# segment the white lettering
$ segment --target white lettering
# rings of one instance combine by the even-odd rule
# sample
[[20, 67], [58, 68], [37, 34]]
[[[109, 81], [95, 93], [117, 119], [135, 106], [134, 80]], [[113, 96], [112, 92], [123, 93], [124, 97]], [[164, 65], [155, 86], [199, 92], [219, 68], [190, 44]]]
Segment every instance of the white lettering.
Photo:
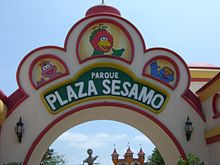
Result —
[[74, 85], [77, 87], [79, 87], [78, 96], [80, 98], [86, 97], [87, 95], [87, 93], [83, 93], [84, 86], [84, 82], [79, 82]]
[[93, 71], [91, 74], [91, 78], [93, 79], [95, 77], [95, 73]]
[[[151, 102], [151, 106], [155, 109], [159, 109], [162, 105], [164, 101], [164, 97], [162, 95], [158, 94], [156, 94], [153, 98]], [[159, 98], [159, 103], [156, 104], [156, 102]]]
[[108, 78], [113, 79], [119, 79], [119, 73], [117, 72], [92, 72], [91, 74], [91, 78], [94, 79], [110, 79]]
[[54, 94], [50, 94], [45, 97], [45, 98], [49, 104], [52, 109], [52, 110], [56, 110], [56, 106], [55, 108], [54, 103], [55, 103], [57, 99], [55, 95]]
[[150, 105], [152, 99], [155, 93], [155, 91], [154, 90], [150, 90], [147, 94], [147, 88], [145, 87], [144, 89], [143, 87], [139, 96], [138, 100], [144, 102], [142, 103], [146, 103], [147, 101], [147, 105]]
[[129, 95], [127, 96], [131, 98], [133, 95], [134, 99], [138, 100], [137, 99], [138, 95], [138, 84], [134, 84], [132, 87], [132, 90], [131, 88]]
[[148, 98], [148, 95], [146, 95], [147, 93], [147, 87], [143, 86], [143, 87], [138, 98], [139, 101], [146, 102]]
[[[135, 100], [152, 108], [157, 111], [161, 109], [166, 99], [166, 97], [160, 91], [156, 91], [152, 89], [144, 84], [139, 84], [138, 82], [130, 81], [123, 81], [126, 79], [119, 79], [119, 72], [106, 72], [92, 72], [90, 75], [90, 80], [86, 80], [81, 82], [75, 82], [69, 83], [65, 86], [60, 87], [55, 90], [49, 94], [44, 96], [45, 100], [52, 111], [56, 111], [63, 106], [74, 101], [77, 102], [80, 98], [84, 98], [88, 96], [102, 96], [106, 95], [113, 96], [125, 97], [131, 100]], [[91, 80], [93, 79], [101, 79], [99, 80]], [[114, 98], [117, 99], [117, 97]]]
[[111, 83], [110, 80], [104, 80], [103, 79], [102, 84], [104, 88], [104, 89], [102, 90], [103, 94], [107, 94], [105, 95], [110, 94], [111, 90], [111, 88], [107, 85]]
[[58, 100], [58, 101], [60, 104], [62, 106], [68, 103], [68, 102], [67, 98], [66, 100], [62, 100], [62, 99], [59, 93], [57, 92], [59, 91], [55, 91], [55, 94]]
[[155, 91], [154, 90], [150, 90], [148, 94], [147, 91], [147, 87], [143, 87], [138, 98], [138, 100], [144, 102], [142, 103], [146, 103], [147, 100], [147, 104], [150, 105], [152, 99], [155, 93]]
[[121, 82], [120, 80], [113, 80], [112, 83], [112, 93], [110, 94], [115, 95], [120, 95], [120, 92], [116, 90], [120, 90], [120, 86], [119, 86]]
[[104, 76], [107, 80], [110, 76], [108, 72], [105, 72], [104, 75]]
[[118, 74], [120, 73], [116, 72], [115, 71], [115, 75], [114, 78], [117, 79], [119, 78], [119, 75]]
[[91, 96], [93, 92], [94, 95], [98, 95], [98, 92], [97, 91], [94, 83], [93, 80], [89, 80], [88, 85], [88, 96]]
[[103, 72], [100, 72], [100, 79], [104, 79], [104, 75]]
[[78, 98], [78, 97], [71, 86], [69, 84], [66, 88], [67, 92], [68, 100], [70, 103], [72, 100], [73, 97], [76, 101]]
[[121, 91], [121, 95], [123, 96], [127, 96], [129, 93], [128, 87], [131, 87], [131, 84], [128, 82], [124, 82], [122, 88], [123, 86], [124, 91]]

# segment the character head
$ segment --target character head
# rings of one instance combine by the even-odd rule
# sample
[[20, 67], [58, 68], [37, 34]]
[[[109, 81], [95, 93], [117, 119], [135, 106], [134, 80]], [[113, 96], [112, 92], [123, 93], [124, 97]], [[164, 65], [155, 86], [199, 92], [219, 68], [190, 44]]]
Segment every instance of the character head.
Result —
[[54, 76], [52, 75], [55, 75], [57, 70], [57, 67], [54, 65], [53, 65], [48, 61], [43, 60], [40, 65], [41, 66], [41, 70], [42, 76], [50, 78]]
[[111, 34], [105, 29], [108, 27], [104, 26], [100, 26], [99, 28], [92, 32], [90, 38], [90, 42], [93, 48], [98, 51], [103, 52], [109, 52], [113, 46], [113, 38]]
[[163, 68], [159, 70], [160, 76], [162, 76], [163, 79], [168, 79], [166, 80], [172, 81], [173, 80], [174, 72], [172, 71], [173, 70], [168, 67], [163, 67]]

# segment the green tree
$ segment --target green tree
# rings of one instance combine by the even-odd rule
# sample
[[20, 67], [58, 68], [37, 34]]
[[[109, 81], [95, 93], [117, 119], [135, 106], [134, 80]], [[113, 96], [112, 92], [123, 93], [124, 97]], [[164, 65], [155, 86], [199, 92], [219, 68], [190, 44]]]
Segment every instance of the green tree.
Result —
[[3, 165], [22, 165], [22, 163], [20, 162], [12, 162], [8, 163], [4, 163]]
[[152, 153], [148, 158], [147, 163], [147, 165], [165, 165], [165, 163], [160, 153], [159, 154], [159, 150], [156, 148], [155, 147]]
[[57, 152], [56, 152], [52, 149], [48, 148], [48, 149], [44, 155], [42, 160], [40, 164], [41, 165], [64, 165], [66, 162], [64, 155], [60, 154]]
[[191, 153], [187, 154], [187, 160], [185, 160], [182, 158], [178, 159], [177, 164], [178, 165], [205, 165], [203, 161], [202, 163], [199, 158], [195, 155]]

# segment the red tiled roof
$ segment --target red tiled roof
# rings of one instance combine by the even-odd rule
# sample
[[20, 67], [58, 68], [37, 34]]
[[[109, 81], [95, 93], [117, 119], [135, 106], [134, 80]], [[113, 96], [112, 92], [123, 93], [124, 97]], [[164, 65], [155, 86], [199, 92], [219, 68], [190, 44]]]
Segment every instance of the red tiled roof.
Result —
[[125, 154], [125, 155], [129, 154], [133, 154], [133, 153], [130, 148], [129, 146]]
[[138, 154], [139, 155], [145, 155], [145, 154], [142, 149], [141, 147], [140, 150]]

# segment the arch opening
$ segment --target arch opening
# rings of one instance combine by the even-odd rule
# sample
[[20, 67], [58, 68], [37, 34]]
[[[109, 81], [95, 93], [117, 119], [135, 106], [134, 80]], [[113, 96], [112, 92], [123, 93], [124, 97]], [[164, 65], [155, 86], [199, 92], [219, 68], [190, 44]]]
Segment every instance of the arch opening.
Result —
[[132, 126], [119, 122], [111, 120], [94, 120], [84, 123], [80, 124], [68, 130], [61, 135], [53, 142], [49, 148], [57, 152], [61, 155], [63, 154], [66, 160], [68, 165], [82, 164], [82, 162], [87, 156], [87, 149], [93, 149], [93, 156], [98, 155], [98, 159], [95, 162], [98, 164], [113, 165], [112, 158], [111, 154], [113, 154], [114, 148], [119, 155], [118, 159], [123, 159], [126, 152], [129, 146], [133, 154], [133, 158], [138, 160], [138, 154], [141, 148], [145, 155], [145, 162], [147, 158], [152, 152], [155, 147], [151, 140], [138, 130]]
[[63, 133], [69, 129], [76, 126], [89, 121], [100, 120], [110, 120], [120, 122], [128, 125], [137, 129], [152, 141], [156, 145], [160, 152], [166, 164], [175, 164], [179, 156], [185, 157], [185, 154], [181, 146], [178, 142], [174, 136], [165, 125], [160, 122], [154, 117], [146, 112], [133, 107], [134, 108], [124, 107], [119, 105], [115, 106], [107, 106], [83, 107], [78, 109], [74, 109], [60, 116], [47, 126], [35, 140], [28, 152], [24, 161], [24, 164], [39, 164], [45, 152], [54, 141]]

